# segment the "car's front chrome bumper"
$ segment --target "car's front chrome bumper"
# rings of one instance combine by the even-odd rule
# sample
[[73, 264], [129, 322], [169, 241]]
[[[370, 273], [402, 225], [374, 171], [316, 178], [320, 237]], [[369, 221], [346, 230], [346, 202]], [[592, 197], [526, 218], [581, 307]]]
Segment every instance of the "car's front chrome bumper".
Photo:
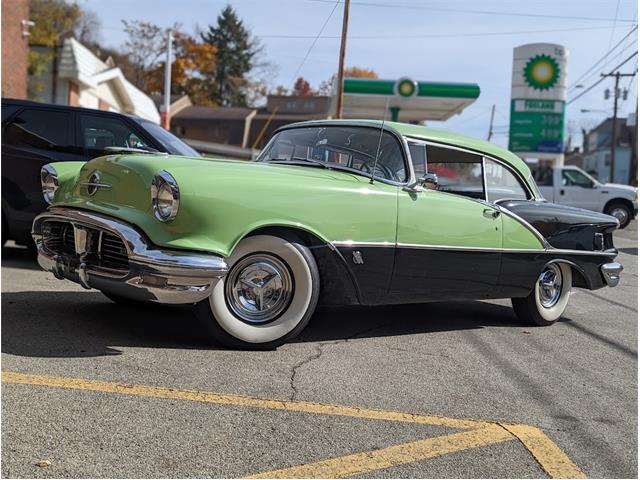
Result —
[[116, 219], [84, 211], [64, 208], [52, 208], [34, 219], [32, 235], [38, 249], [38, 263], [46, 270], [51, 272], [58, 278], [71, 280], [87, 288], [93, 288], [132, 299], [174, 304], [194, 303], [206, 298], [217, 281], [226, 275], [227, 265], [223, 257], [197, 252], [157, 248], [141, 233], [134, 227]]
[[616, 262], [612, 262], [601, 265], [600, 269], [606, 282], [608, 286], [613, 287], [617, 286], [620, 279], [620, 275], [623, 269], [622, 265]]

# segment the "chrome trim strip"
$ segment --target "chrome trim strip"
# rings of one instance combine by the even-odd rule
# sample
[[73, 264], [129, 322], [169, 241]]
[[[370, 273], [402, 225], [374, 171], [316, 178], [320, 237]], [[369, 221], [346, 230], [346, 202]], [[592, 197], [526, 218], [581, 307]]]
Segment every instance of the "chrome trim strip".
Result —
[[112, 185], [108, 184], [95, 182], [91, 182], [87, 181], [88, 182], [83, 182], [82, 181], [81, 186], [88, 187], [93, 186], [93, 187], [109, 189], [112, 188]]
[[330, 243], [335, 247], [359, 248], [374, 247], [382, 248], [387, 247], [435, 250], [488, 252], [513, 253], [529, 253], [552, 254], [577, 255], [589, 255], [616, 256], [618, 252], [588, 251], [550, 248], [532, 249], [503, 248], [495, 247], [452, 246], [446, 245], [419, 244], [407, 243], [375, 242], [358, 242], [350, 240], [346, 241], [335, 241]]
[[335, 241], [330, 243], [335, 247], [394, 247], [394, 248], [398, 245], [394, 242], [389, 242], [387, 241], [381, 242], [359, 241], [347, 240], [342, 241]]

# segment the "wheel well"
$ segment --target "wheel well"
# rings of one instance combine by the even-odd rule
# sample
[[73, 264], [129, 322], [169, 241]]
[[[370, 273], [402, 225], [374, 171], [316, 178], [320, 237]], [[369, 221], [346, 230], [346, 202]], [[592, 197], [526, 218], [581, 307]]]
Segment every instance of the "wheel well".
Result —
[[572, 274], [572, 285], [573, 287], [589, 289], [589, 285], [587, 279], [585, 275], [581, 270], [574, 266], [571, 266]]
[[259, 228], [248, 233], [244, 238], [259, 235], [271, 235], [280, 237], [290, 241], [295, 241], [309, 248], [316, 261], [320, 275], [321, 289], [319, 303], [325, 305], [355, 305], [360, 304], [360, 298], [357, 280], [345, 260], [336, 248], [309, 231], [293, 227], [279, 226], [268, 226]]
[[622, 204], [629, 208], [630, 211], [633, 215], [633, 203], [629, 200], [625, 198], [615, 198], [610, 200], [605, 204], [604, 209], [603, 211], [606, 212], [609, 207], [615, 204]]
[[307, 247], [313, 247], [327, 245], [324, 241], [312, 233], [302, 229], [292, 227], [280, 226], [269, 226], [267, 227], [261, 227], [248, 233], [245, 238], [247, 237], [259, 235], [271, 235], [280, 237], [289, 240], [293, 240], [301, 243]]

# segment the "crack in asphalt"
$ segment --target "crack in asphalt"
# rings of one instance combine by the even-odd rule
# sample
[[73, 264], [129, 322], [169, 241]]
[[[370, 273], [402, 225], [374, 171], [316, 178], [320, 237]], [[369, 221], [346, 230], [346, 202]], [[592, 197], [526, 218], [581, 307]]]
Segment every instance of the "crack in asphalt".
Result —
[[356, 332], [353, 334], [342, 339], [324, 343], [319, 343], [315, 344], [315, 351], [307, 357], [293, 365], [290, 371], [290, 384], [291, 394], [289, 398], [291, 401], [295, 401], [298, 394], [298, 389], [296, 385], [296, 381], [298, 374], [298, 370], [302, 367], [319, 359], [323, 355], [325, 347], [342, 343], [346, 343], [363, 335], [384, 327], [390, 325], [392, 322], [385, 322], [385, 323]]

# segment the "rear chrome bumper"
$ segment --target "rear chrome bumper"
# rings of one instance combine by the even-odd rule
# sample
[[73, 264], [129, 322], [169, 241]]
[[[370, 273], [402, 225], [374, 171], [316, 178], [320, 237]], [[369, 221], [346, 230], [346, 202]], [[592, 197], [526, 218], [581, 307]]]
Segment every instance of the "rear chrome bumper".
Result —
[[621, 273], [623, 269], [622, 265], [616, 262], [610, 263], [601, 265], [600, 269], [606, 282], [608, 286], [613, 287], [617, 286], [619, 282]]
[[[181, 304], [195, 303], [207, 297], [218, 280], [227, 274], [227, 265], [223, 257], [202, 253], [157, 248], [133, 226], [109, 217], [84, 211], [62, 208], [53, 208], [35, 218], [31, 234], [38, 249], [38, 261], [42, 268], [53, 273], [58, 279], [68, 279], [88, 288], [93, 288], [132, 299], [152, 301], [160, 303]], [[121, 241], [122, 257], [115, 266], [107, 260], [103, 243], [115, 237]]]

